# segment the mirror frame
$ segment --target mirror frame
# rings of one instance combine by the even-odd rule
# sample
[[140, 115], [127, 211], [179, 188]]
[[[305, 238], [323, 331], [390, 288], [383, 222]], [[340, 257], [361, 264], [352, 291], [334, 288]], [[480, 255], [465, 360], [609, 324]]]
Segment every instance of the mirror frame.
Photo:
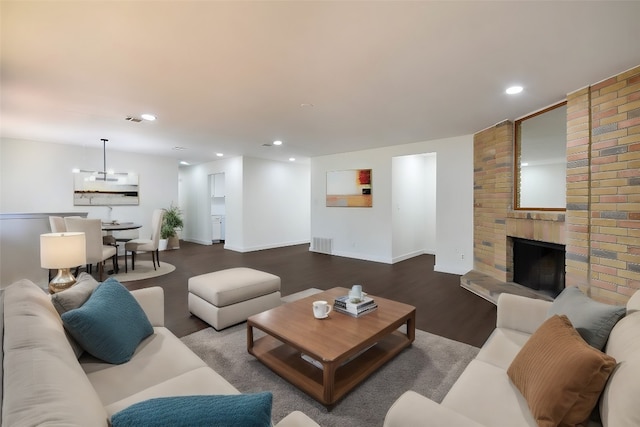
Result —
[[[514, 185], [513, 190], [513, 209], [520, 211], [551, 211], [562, 212], [566, 211], [566, 206], [562, 208], [536, 207], [520, 207], [520, 185], [521, 163], [521, 123], [526, 120], [536, 117], [548, 112], [567, 105], [567, 101], [565, 100], [528, 115], [514, 121], [514, 166], [513, 181]], [[566, 135], [565, 137], [565, 144], [566, 142]]]

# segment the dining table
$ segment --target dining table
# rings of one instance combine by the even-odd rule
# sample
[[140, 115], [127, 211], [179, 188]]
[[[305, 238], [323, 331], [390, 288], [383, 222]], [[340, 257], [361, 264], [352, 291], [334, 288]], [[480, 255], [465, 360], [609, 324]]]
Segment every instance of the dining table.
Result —
[[137, 229], [142, 227], [142, 225], [137, 223], [131, 222], [102, 222], [102, 230], [108, 233], [112, 233], [114, 231], [121, 231], [126, 230]]
[[[126, 238], [122, 238], [118, 239], [113, 236], [113, 231], [120, 231], [138, 229], [142, 227], [142, 225], [137, 223], [131, 222], [124, 222], [113, 221], [109, 222], [102, 222], [102, 230], [106, 232], [105, 243], [118, 247], [118, 242], [126, 242], [132, 239]], [[115, 265], [115, 270], [109, 271], [108, 274], [119, 273], [119, 267], [117, 261]]]

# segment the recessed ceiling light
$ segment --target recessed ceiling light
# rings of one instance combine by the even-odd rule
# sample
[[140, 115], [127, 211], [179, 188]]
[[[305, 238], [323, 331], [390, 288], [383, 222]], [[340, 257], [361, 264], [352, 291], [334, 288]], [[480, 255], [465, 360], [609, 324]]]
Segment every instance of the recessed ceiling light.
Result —
[[278, 140], [274, 141], [273, 140], [273, 145], [279, 146], [282, 145], [282, 141]]
[[294, 162], [296, 159], [294, 157], [292, 157], [288, 159], [290, 160], [288, 161]]
[[526, 162], [522, 162], [524, 163], [521, 163], [521, 166], [525, 167], [529, 165], [530, 164]]
[[184, 147], [179, 146], [175, 146], [171, 149], [177, 151], [182, 151], [187, 149]]
[[149, 121], [154, 121], [156, 120], [156, 116], [152, 114], [146, 113], [139, 116], [143, 119]]
[[216, 156], [219, 157], [223, 157], [223, 153], [216, 153]]
[[180, 164], [183, 165], [191, 165], [187, 162], [185, 161], [180, 161]]
[[310, 103], [303, 103], [299, 106], [303, 108], [309, 108], [314, 107], [314, 104]]
[[512, 86], [506, 89], [506, 93], [511, 95], [520, 93], [523, 91], [523, 87], [521, 86]]

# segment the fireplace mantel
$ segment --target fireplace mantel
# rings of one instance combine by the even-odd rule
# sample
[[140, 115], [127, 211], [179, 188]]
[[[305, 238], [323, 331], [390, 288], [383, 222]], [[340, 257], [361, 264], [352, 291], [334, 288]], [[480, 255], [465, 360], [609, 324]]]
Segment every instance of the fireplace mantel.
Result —
[[506, 227], [506, 236], [513, 237], [565, 245], [566, 241], [564, 215], [559, 216], [557, 213], [555, 218], [546, 219], [546, 214], [538, 216], [537, 214], [533, 215], [530, 214], [528, 217], [508, 216], [505, 221]]

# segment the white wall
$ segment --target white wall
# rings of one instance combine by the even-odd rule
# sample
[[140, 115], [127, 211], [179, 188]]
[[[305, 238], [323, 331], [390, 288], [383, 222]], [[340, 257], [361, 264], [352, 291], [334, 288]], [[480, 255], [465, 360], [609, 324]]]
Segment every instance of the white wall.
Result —
[[173, 202], [178, 204], [178, 167], [176, 159], [109, 150], [107, 144], [107, 168], [120, 172], [136, 172], [139, 176], [140, 201], [138, 206], [114, 206], [111, 212], [107, 206], [73, 206], [73, 176], [72, 169], [103, 170], [103, 151], [101, 146], [95, 148], [20, 140], [0, 139], [0, 213], [74, 212], [88, 212], [88, 217], [141, 223], [143, 227], [140, 231], [141, 236], [150, 235], [151, 216], [154, 209], [168, 207]]
[[[383, 155], [384, 149], [316, 157], [311, 159], [311, 238], [333, 238], [333, 254], [348, 257], [381, 262], [390, 262], [392, 256], [391, 251], [392, 232], [391, 221], [391, 157]], [[326, 175], [328, 171], [350, 170], [348, 169], [372, 169], [371, 182], [372, 207], [326, 207]]]
[[216, 173], [225, 173], [225, 222], [225, 248], [241, 252], [284, 246], [309, 242], [309, 165], [279, 162], [245, 157], [236, 157], [180, 169], [180, 193], [186, 213], [191, 220], [189, 227], [185, 226], [182, 237], [187, 240], [211, 245], [210, 202], [209, 175]]
[[[334, 155], [311, 158], [311, 237], [333, 238], [333, 253], [337, 255], [389, 263], [394, 263], [392, 205], [393, 157], [429, 153], [436, 154], [436, 233], [435, 240], [436, 270], [462, 275], [472, 269], [473, 239], [473, 135], [457, 137]], [[334, 170], [372, 168], [372, 186], [373, 208], [333, 208], [325, 206], [326, 172]]]
[[436, 207], [437, 209], [437, 155], [434, 153], [424, 155], [425, 167], [425, 209], [425, 221], [426, 225], [425, 234], [425, 252], [429, 254], [435, 254], [436, 250], [437, 222]]
[[[436, 261], [435, 270], [457, 274], [464, 274], [473, 269], [473, 135], [441, 140], [437, 151], [436, 238]], [[451, 141], [452, 145], [447, 145], [447, 141]]]
[[303, 165], [293, 162], [285, 163], [245, 157], [244, 162], [243, 175], [243, 215], [244, 236], [242, 249], [237, 250], [250, 251], [297, 244], [308, 243], [310, 239], [310, 169], [308, 165]]

